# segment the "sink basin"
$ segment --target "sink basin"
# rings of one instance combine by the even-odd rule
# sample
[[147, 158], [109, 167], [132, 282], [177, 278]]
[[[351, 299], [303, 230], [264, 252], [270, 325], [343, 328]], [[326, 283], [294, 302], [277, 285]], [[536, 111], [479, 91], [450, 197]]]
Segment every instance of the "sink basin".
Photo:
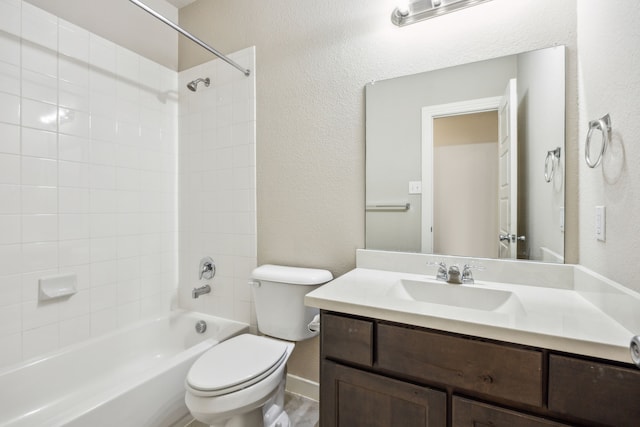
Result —
[[477, 285], [455, 285], [439, 282], [407, 280], [401, 279], [390, 288], [386, 296], [403, 300], [415, 301], [469, 309], [488, 311], [505, 311], [509, 306], [522, 307], [517, 298], [512, 292], [500, 290], [484, 288]]

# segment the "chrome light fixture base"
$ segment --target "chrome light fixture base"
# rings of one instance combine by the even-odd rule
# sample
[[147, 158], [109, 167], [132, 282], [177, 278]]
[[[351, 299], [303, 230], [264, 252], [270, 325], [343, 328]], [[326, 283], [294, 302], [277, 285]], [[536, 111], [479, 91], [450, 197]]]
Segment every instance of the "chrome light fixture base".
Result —
[[399, 7], [395, 8], [391, 15], [391, 21], [398, 26], [403, 26], [442, 15], [485, 2], [490, 0], [417, 0], [403, 7]]

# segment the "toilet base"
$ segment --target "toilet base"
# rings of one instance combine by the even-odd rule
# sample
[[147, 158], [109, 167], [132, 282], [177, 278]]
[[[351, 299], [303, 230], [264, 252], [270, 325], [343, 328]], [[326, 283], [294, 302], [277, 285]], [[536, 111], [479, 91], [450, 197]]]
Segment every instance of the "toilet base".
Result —
[[210, 427], [292, 427], [288, 414], [277, 405], [272, 405], [265, 415], [264, 408], [258, 408], [250, 412], [235, 416], [223, 422], [210, 425]]

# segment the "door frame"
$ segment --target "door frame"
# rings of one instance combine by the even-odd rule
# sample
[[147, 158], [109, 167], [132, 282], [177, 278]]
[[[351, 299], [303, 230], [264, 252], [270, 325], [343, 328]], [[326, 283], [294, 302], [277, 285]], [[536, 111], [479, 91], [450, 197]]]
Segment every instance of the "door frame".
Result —
[[498, 110], [502, 96], [496, 97], [491, 97], [468, 100], [459, 102], [435, 105], [422, 107], [422, 139], [421, 143], [422, 153], [422, 188], [421, 243], [421, 253], [433, 253], [433, 148], [434, 144], [433, 129], [433, 121], [437, 118]]

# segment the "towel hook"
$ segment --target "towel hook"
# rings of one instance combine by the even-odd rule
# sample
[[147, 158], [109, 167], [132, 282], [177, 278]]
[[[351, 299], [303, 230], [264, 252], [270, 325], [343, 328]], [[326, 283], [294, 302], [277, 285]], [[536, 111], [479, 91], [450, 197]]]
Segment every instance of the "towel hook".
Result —
[[[546, 182], [548, 183], [552, 181], [556, 170], [557, 164], [560, 158], [561, 154], [561, 149], [562, 148], [558, 147], [554, 150], [548, 151], [545, 159], [544, 176]], [[551, 166], [549, 171], [549, 164], [551, 161]]]
[[[585, 145], [585, 161], [590, 168], [596, 168], [601, 162], [603, 156], [611, 140], [611, 119], [609, 114], [606, 114], [605, 116], [597, 120], [589, 121], [589, 130], [587, 134]], [[602, 144], [600, 152], [596, 160], [592, 162], [590, 155], [590, 147], [592, 135], [594, 130], [599, 130], [602, 134]]]

